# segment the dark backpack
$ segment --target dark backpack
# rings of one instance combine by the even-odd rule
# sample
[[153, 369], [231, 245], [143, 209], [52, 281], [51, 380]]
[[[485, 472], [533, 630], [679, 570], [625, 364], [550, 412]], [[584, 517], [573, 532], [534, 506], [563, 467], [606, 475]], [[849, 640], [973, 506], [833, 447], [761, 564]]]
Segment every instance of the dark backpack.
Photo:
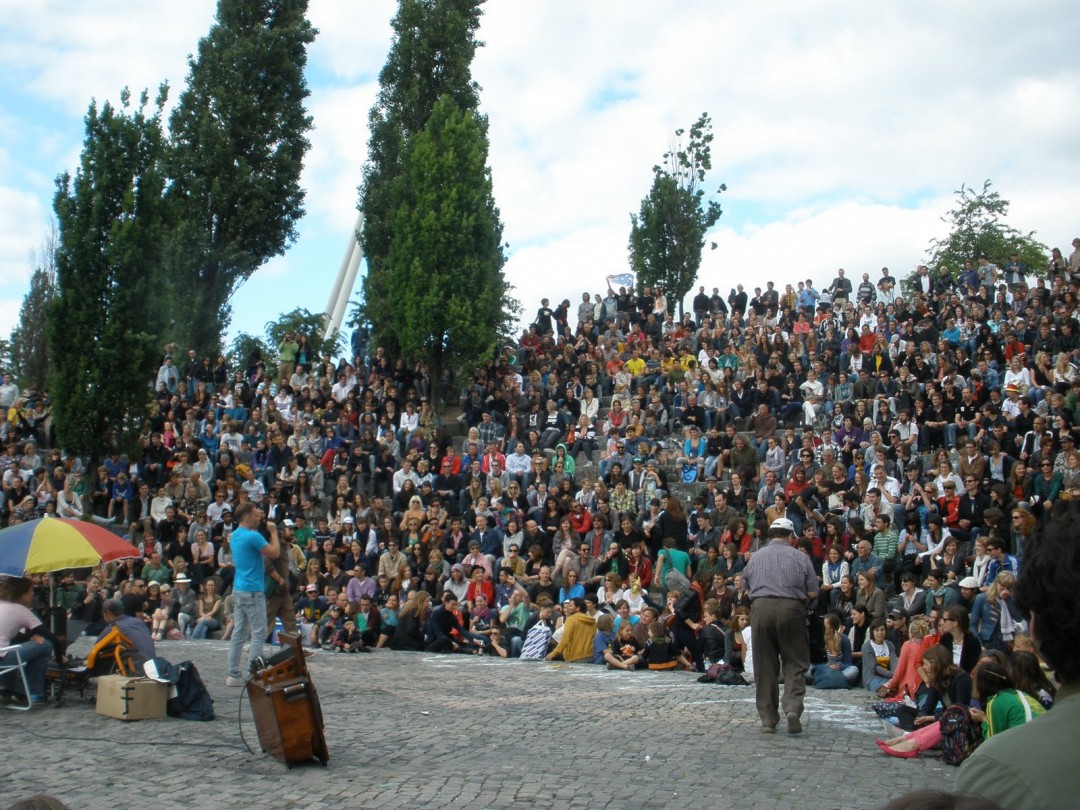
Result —
[[948, 765], [959, 766], [983, 741], [981, 726], [973, 721], [969, 708], [955, 704], [945, 709], [939, 721], [942, 733], [942, 739], [940, 745], [943, 761]]
[[183, 661], [178, 665], [179, 677], [175, 685], [176, 695], [168, 699], [166, 709], [168, 716], [189, 720], [204, 721], [215, 721], [213, 701], [201, 678], [195, 665], [190, 661]]

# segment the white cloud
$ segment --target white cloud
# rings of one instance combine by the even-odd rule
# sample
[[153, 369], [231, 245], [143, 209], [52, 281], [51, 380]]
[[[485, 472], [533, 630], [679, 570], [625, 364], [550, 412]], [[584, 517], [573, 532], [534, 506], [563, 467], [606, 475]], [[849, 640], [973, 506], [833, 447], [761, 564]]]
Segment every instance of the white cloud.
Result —
[[[987, 177], [1012, 204], [1011, 224], [1065, 247], [1077, 231], [1080, 161], [1073, 134], [1080, 128], [1080, 68], [1071, 57], [1073, 3], [1048, 0], [1034, 13], [1024, 5], [920, 1], [888, 6], [852, 2], [733, 5], [697, 0], [673, 3], [552, 0], [485, 4], [475, 73], [490, 122], [492, 172], [511, 256], [506, 270], [531, 317], [541, 296], [578, 301], [581, 289], [599, 290], [605, 275], [625, 270], [629, 212], [636, 210], [675, 128], [689, 126], [703, 110], [712, 113], [716, 133], [709, 187], [727, 183], [715, 252], [705, 251], [701, 281], [725, 289], [748, 277], [829, 280], [838, 265], [857, 275], [887, 265], [900, 272], [921, 258], [959, 184], [979, 185]], [[82, 4], [54, 1], [5, 6], [0, 34], [0, 131], [8, 159], [0, 158], [0, 183], [22, 196], [10, 234], [41, 232], [49, 210], [52, 178], [60, 168], [74, 169], [89, 97], [114, 98], [123, 85], [138, 89], [168, 78], [179, 95], [189, 54], [213, 17], [213, 0], [168, 5], [120, 0]], [[308, 211], [292, 254], [266, 271], [267, 284], [253, 279], [238, 299], [237, 327], [260, 332], [268, 310], [287, 310], [299, 294], [310, 308], [321, 307], [352, 224], [367, 136], [366, 122], [389, 41], [394, 0], [311, 0], [310, 17], [321, 32], [309, 52], [310, 109], [316, 123], [303, 177]], [[4, 246], [0, 258], [15, 253], [22, 268], [29, 245]], [[245, 324], [244, 307], [258, 312]]]
[[316, 41], [309, 50], [309, 64], [325, 69], [341, 81], [361, 81], [376, 77], [385, 60], [385, 54], [391, 39], [391, 20], [398, 5], [390, 0], [366, 0], [360, 3], [353, 0], [315, 0], [309, 4], [309, 19], [319, 32]]
[[6, 337], [17, 324], [19, 310], [31, 277], [33, 253], [40, 246], [45, 235], [44, 226], [40, 225], [43, 220], [39, 199], [31, 193], [0, 185], [0, 337]]
[[91, 98], [116, 100], [122, 87], [130, 87], [134, 93], [149, 87], [152, 95], [161, 81], [168, 80], [174, 88], [180, 87], [186, 71], [186, 56], [196, 50], [198, 38], [205, 34], [213, 20], [214, 0], [187, 0], [182, 4], [164, 5], [123, 0], [96, 0], [93, 4], [54, 0], [46, 2], [7, 5], [6, 35], [0, 35], [0, 66], [12, 77], [19, 77], [22, 92], [64, 108], [70, 115], [82, 116]]
[[311, 149], [306, 157], [302, 183], [307, 192], [305, 207], [307, 212], [345, 234], [355, 221], [361, 169], [367, 154], [367, 113], [374, 100], [377, 84], [368, 83], [354, 87], [320, 90], [312, 95], [308, 108], [314, 120], [314, 131], [310, 133]]

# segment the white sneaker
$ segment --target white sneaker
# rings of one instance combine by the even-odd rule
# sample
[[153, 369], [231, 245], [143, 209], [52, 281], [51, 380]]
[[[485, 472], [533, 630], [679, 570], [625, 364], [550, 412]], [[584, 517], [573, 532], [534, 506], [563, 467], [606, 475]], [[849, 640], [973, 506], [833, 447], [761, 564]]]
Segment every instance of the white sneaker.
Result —
[[246, 683], [245, 679], [241, 677], [227, 676], [225, 680], [225, 685], [228, 687], [244, 687]]

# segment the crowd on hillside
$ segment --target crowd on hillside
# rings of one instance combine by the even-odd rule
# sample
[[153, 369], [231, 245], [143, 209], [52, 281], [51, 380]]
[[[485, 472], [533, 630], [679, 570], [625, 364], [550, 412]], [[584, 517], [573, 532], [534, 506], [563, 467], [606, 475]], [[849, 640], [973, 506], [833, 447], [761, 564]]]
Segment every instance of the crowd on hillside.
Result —
[[955, 617], [957, 664], [974, 666], [976, 648], [1009, 651], [1024, 637], [1024, 622], [1009, 610], [1009, 587], [1022, 564], [1025, 545], [1064, 499], [1080, 496], [1080, 457], [1077, 453], [1080, 243], [1066, 260], [1057, 249], [1044, 275], [1012, 258], [998, 266], [982, 255], [958, 271], [920, 267], [905, 291], [887, 268], [850, 280], [843, 270], [821, 291], [811, 281], [697, 293], [681, 318], [658, 289], [612, 289], [553, 307], [545, 299], [521, 337], [460, 383], [462, 438], [451, 438], [431, 402], [443, 384], [354, 334], [349, 358], [316, 357], [304, 335], [286, 334], [271, 370], [256, 353], [242, 369], [191, 350], [182, 358], [166, 347], [135, 457], [115, 454], [90, 471], [52, 446], [46, 423], [18, 417], [21, 394], [8, 376], [0, 390], [4, 510], [11, 523], [42, 515], [91, 516], [128, 537], [142, 557], [80, 579], [64, 576], [54, 598], [69, 615], [100, 629], [102, 601], [112, 593], [158, 638], [229, 633], [232, 511], [247, 500], [259, 505], [287, 542], [266, 589], [269, 613], [313, 645], [351, 652], [383, 647], [586, 660], [619, 668], [685, 666], [707, 674], [719, 664], [752, 681], [748, 605], [739, 574], [775, 519], [786, 516], [820, 572], [814, 652], [820, 684], [918, 688], [921, 657], [904, 656], [912, 639], [944, 639], [939, 622]]

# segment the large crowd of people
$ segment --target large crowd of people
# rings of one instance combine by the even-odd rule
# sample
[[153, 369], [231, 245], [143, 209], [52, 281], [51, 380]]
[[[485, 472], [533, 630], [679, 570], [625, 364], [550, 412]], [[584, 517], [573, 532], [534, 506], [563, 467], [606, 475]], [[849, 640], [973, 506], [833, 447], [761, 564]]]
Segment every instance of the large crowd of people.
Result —
[[1062, 504], [1080, 496], [1080, 453], [1076, 450], [1080, 391], [1080, 238], [1067, 260], [1058, 251], [1044, 273], [1009, 257], [976, 257], [962, 269], [921, 267], [902, 285], [886, 267], [855, 282], [842, 271], [820, 291], [811, 281], [698, 293], [680, 318], [659, 288], [611, 289], [552, 307], [546, 298], [520, 337], [458, 382], [460, 415], [448, 431], [432, 402], [447, 386], [355, 333], [348, 358], [316, 357], [305, 335], [286, 335], [272, 369], [256, 354], [238, 368], [190, 349], [183, 360], [166, 347], [136, 455], [114, 454], [91, 470], [53, 446], [47, 420], [21, 417], [24, 396], [7, 376], [0, 390], [4, 512], [10, 522], [43, 515], [90, 516], [127, 536], [141, 556], [120, 565], [62, 578], [55, 597], [68, 615], [101, 630], [101, 603], [113, 595], [158, 638], [230, 635], [234, 610], [233, 514], [249, 501], [280, 533], [281, 555], [266, 561], [266, 618], [317, 646], [349, 653], [384, 647], [593, 662], [618, 669], [688, 667], [711, 679], [730, 670], [753, 682], [752, 643], [742, 571], [778, 519], [791, 523], [793, 544], [812, 560], [821, 586], [811, 606], [811, 678], [822, 687], [863, 686], [880, 694], [947, 695], [960, 671], [969, 675], [990, 657], [1005, 668], [1026, 648], [1027, 618], [1011, 606], [1011, 592], [1029, 546]]

